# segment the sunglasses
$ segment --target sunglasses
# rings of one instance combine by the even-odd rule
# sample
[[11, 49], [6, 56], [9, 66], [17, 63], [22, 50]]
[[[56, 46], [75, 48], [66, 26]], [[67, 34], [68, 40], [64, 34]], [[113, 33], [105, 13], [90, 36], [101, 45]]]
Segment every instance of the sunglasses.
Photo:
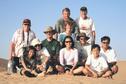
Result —
[[45, 32], [45, 34], [50, 33], [52, 33], [52, 31], [49, 31]]
[[109, 44], [109, 42], [101, 42], [104, 44]]
[[80, 40], [86, 40], [86, 38], [80, 38]]
[[24, 24], [22, 25], [26, 25], [30, 26], [30, 24]]
[[65, 41], [65, 43], [71, 43], [71, 41]]
[[39, 47], [40, 45], [41, 44], [37, 44], [36, 46], [35, 44], [35, 47]]

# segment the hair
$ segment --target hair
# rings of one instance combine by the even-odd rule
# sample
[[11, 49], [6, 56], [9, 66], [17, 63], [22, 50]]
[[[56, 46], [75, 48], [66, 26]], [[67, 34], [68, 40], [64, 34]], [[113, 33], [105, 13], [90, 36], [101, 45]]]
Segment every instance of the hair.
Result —
[[100, 50], [100, 46], [97, 44], [93, 44], [91, 48], [91, 51], [96, 48], [98, 48], [99, 52]]
[[30, 46], [22, 48], [24, 49], [23, 55], [26, 56], [28, 56], [29, 51], [32, 50], [34, 51], [34, 56], [33, 54], [32, 59], [35, 59], [36, 55], [36, 50], [33, 46]]
[[65, 29], [67, 24], [71, 26], [73, 25], [73, 22], [69, 20], [68, 20], [64, 22], [64, 27]]
[[63, 48], [67, 47], [66, 46], [65, 43], [66, 39], [70, 38], [68, 39], [70, 39], [72, 43], [71, 47], [73, 50], [74, 46], [74, 42], [71, 36], [66, 36], [63, 41], [62, 49]]
[[70, 13], [70, 9], [66, 7], [66, 9], [65, 7], [62, 11], [62, 13], [65, 11]]
[[80, 8], [80, 11], [88, 12], [87, 7], [84, 6]]
[[105, 40], [109, 41], [107, 42], [110, 43], [110, 37], [108, 36], [104, 36], [101, 38], [101, 42]]

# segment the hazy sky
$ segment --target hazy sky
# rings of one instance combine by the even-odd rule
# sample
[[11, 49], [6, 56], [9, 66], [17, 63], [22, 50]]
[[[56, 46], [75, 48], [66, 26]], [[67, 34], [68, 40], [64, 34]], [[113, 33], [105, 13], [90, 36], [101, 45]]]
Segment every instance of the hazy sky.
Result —
[[27, 18], [31, 19], [32, 23], [31, 29], [35, 32], [37, 37], [41, 40], [43, 40], [45, 37], [44, 33], [43, 35], [43, 30], [45, 27], [46, 26], [54, 26], [58, 18], [59, 19], [61, 16], [61, 12], [63, 8], [68, 7], [70, 8], [71, 12], [71, 16], [74, 20], [75, 19], [78, 17], [79, 17], [79, 11], [80, 7], [85, 6], [87, 6], [88, 10], [88, 15], [93, 18], [96, 28], [96, 39], [97, 37], [96, 43], [100, 43], [100, 38], [105, 35], [107, 35], [111, 37], [111, 46], [116, 50], [118, 57], [118, 59], [126, 60], [126, 35], [126, 0], [0, 0], [0, 39], [1, 37], [0, 44], [0, 58], [6, 58], [7, 60], [8, 56], [9, 44], [12, 38], [13, 34], [17, 29], [21, 27], [23, 18], [24, 19]]

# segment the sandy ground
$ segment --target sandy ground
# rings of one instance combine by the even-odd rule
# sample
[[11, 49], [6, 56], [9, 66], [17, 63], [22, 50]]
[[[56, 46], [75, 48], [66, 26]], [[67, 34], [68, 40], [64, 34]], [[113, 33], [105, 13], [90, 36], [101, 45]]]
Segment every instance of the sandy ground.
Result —
[[[5, 69], [4, 71], [1, 70], [0, 75], [0, 84], [52, 84], [50, 83], [55, 84], [60, 84], [58, 83], [63, 84], [126, 84], [126, 71], [125, 67], [126, 65], [126, 61], [119, 61], [118, 64], [119, 68], [119, 72], [113, 76], [113, 79], [97, 78], [93, 78], [82, 76], [76, 76], [60, 75], [47, 75], [46, 77], [36, 78], [30, 78], [22, 76], [18, 75], [20, 74], [6, 75]], [[0, 69], [2, 69], [2, 67], [0, 67]]]

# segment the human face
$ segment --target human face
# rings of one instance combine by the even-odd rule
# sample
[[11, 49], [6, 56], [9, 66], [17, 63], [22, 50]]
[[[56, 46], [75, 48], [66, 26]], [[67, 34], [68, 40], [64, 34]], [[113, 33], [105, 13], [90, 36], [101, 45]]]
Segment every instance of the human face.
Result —
[[38, 44], [36, 45], [35, 46], [35, 47], [37, 51], [41, 50], [41, 46], [42, 45]]
[[65, 42], [66, 48], [71, 48], [72, 42], [70, 38], [66, 38]]
[[94, 57], [94, 58], [98, 58], [99, 56], [100, 51], [99, 50], [98, 48], [94, 48], [93, 50], [92, 48], [92, 53]]
[[45, 33], [47, 37], [47, 38], [51, 39], [49, 38], [53, 38], [53, 32], [52, 31], [49, 31], [45, 32]]
[[103, 40], [102, 43], [102, 48], [107, 49], [109, 47], [109, 43], [108, 40]]
[[85, 11], [80, 11], [80, 14], [81, 18], [85, 19], [87, 16], [87, 12]]
[[35, 53], [34, 54], [34, 50], [30, 49], [32, 50], [29, 50], [28, 55], [29, 58], [33, 58], [32, 57]]
[[64, 19], [66, 20], [70, 17], [70, 13], [64, 10], [62, 14]]
[[85, 37], [80, 37], [80, 43], [84, 45], [85, 43], [86, 45], [86, 41], [87, 41]]
[[71, 26], [68, 24], [67, 23], [65, 28], [67, 32], [71, 32]]
[[24, 32], [28, 32], [30, 29], [30, 24], [23, 23], [23, 28]]

